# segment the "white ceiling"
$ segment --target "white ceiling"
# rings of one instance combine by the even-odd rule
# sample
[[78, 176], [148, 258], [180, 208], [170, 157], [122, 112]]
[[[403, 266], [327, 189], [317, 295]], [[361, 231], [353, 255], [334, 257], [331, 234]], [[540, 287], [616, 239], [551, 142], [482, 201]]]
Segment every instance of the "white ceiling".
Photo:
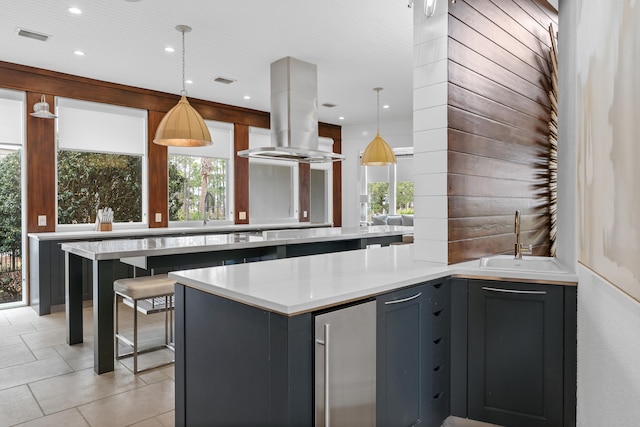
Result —
[[[380, 95], [381, 105], [389, 103], [390, 109], [381, 109], [380, 120], [386, 122], [412, 120], [412, 11], [404, 0], [119, 0], [11, 0], [2, 2], [0, 18], [0, 60], [149, 89], [178, 94], [181, 89], [181, 35], [174, 27], [179, 24], [190, 25], [194, 30], [186, 35], [186, 78], [195, 81], [186, 87], [190, 97], [266, 111], [270, 111], [269, 65], [282, 57], [291, 56], [316, 64], [318, 68], [318, 102], [338, 104], [335, 108], [319, 107], [319, 121], [343, 125], [376, 123], [376, 97], [373, 87], [384, 87]], [[20, 37], [16, 33], [17, 27], [51, 35], [46, 43]], [[218, 76], [236, 79], [235, 83], [228, 85], [212, 82]], [[67, 9], [72, 6], [80, 8], [83, 14], [73, 15]], [[176, 47], [175, 53], [165, 53], [165, 46]], [[78, 48], [86, 53], [81, 57], [73, 54]], [[250, 94], [251, 100], [242, 99]]]

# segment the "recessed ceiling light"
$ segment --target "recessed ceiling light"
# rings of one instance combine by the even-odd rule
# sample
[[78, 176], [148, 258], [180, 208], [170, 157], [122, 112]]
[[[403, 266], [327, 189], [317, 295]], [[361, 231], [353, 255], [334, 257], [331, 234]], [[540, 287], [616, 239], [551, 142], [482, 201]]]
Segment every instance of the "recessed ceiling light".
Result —
[[391, 107], [388, 105], [383, 105], [383, 109], [388, 109]]
[[248, 100], [252, 98], [248, 95], [246, 95], [242, 98], [246, 100]]
[[189, 84], [193, 84], [193, 81], [189, 79], [188, 79], [184, 81], [186, 82], [184, 83]]
[[86, 54], [83, 51], [79, 50], [75, 50], [74, 53], [75, 55], [79, 56], [83, 56]]
[[342, 120], [346, 119], [342, 116], [341, 116], [337, 119]]
[[166, 46], [164, 50], [167, 52], [171, 53], [175, 51], [176, 50], [172, 47], [168, 46], [167, 48]]
[[81, 14], [82, 12], [79, 8], [75, 7], [71, 7], [67, 10], [71, 13], [74, 14]]

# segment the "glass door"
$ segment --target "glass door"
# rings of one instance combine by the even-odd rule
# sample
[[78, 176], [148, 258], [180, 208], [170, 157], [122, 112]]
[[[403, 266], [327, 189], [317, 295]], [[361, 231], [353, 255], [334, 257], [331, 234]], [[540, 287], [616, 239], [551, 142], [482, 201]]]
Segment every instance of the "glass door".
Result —
[[23, 195], [23, 176], [22, 172], [24, 131], [25, 97], [24, 92], [0, 89], [0, 308], [6, 308], [25, 304], [26, 300], [25, 277], [26, 265], [23, 265], [23, 250], [25, 240], [22, 205]]

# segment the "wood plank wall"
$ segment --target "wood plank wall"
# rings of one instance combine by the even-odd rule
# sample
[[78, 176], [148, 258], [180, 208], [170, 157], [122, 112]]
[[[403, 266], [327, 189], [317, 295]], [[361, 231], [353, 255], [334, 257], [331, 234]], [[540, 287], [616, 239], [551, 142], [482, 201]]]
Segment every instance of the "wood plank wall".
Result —
[[[149, 227], [168, 227], [168, 193], [167, 182], [168, 176], [167, 149], [152, 143], [156, 128], [164, 114], [177, 103], [180, 96], [101, 81], [0, 61], [0, 87], [27, 92], [26, 137], [27, 232], [55, 232], [56, 205], [55, 150], [55, 132], [54, 121], [34, 118], [28, 115], [35, 102], [40, 101], [40, 95], [45, 94], [52, 110], [54, 106], [53, 97], [58, 96], [149, 110], [148, 120], [149, 220]], [[248, 148], [248, 127], [270, 128], [269, 113], [245, 108], [190, 98], [190, 103], [205, 119], [233, 123], [236, 137], [234, 143], [236, 150]], [[248, 223], [249, 214], [248, 185], [248, 159], [240, 159], [234, 158], [236, 173], [234, 191], [235, 223]], [[334, 224], [341, 225], [341, 162], [334, 165]], [[341, 147], [341, 126], [319, 123], [319, 135], [334, 139], [334, 151], [340, 153]], [[38, 215], [47, 215], [47, 226], [38, 226]], [[239, 220], [238, 215], [240, 211], [246, 212], [246, 220]], [[161, 222], [155, 222], [155, 213], [161, 213]]]
[[522, 212], [521, 242], [534, 245], [534, 255], [549, 254], [548, 173], [547, 169], [549, 105], [548, 96], [549, 80], [548, 47], [550, 43], [548, 29], [550, 22], [557, 28], [557, 12], [544, 0], [460, 0], [449, 6], [448, 91], [448, 253], [449, 264], [500, 253], [514, 253], [514, 215], [517, 208]]

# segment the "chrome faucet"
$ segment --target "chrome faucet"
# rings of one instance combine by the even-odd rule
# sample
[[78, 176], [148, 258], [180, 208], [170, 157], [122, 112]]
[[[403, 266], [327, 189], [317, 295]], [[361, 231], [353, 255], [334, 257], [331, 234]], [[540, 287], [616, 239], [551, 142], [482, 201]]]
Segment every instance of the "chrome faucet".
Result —
[[526, 248], [521, 242], [520, 233], [520, 211], [516, 209], [515, 216], [515, 221], [514, 230], [516, 235], [515, 252], [515, 258], [522, 259], [523, 253], [530, 254], [532, 253], [532, 245], [528, 245]]

